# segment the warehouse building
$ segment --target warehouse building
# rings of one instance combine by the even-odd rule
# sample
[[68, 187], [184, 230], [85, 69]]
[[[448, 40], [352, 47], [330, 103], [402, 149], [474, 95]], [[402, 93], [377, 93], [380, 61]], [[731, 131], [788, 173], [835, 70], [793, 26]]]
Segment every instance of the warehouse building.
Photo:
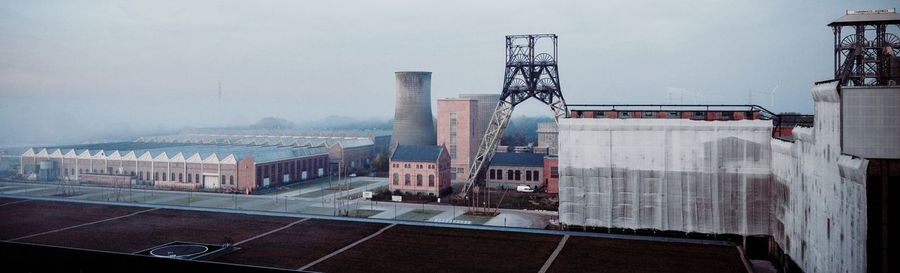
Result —
[[124, 175], [134, 184], [146, 184], [164, 188], [185, 189], [204, 189], [214, 191], [224, 191], [251, 192], [255, 190], [324, 176], [328, 160], [328, 150], [323, 147], [297, 147], [249, 146], [161, 143], [120, 142], [44, 148], [32, 148], [22, 154], [20, 175], [30, 178], [48, 180], [68, 180], [121, 185]]
[[253, 146], [294, 147], [325, 147], [328, 151], [330, 161], [326, 173], [330, 175], [337, 174], [345, 175], [368, 169], [375, 155], [375, 145], [373, 138], [362, 136], [310, 136], [288, 135], [239, 135], [217, 134], [180, 134], [176, 135], [141, 137], [136, 142], [153, 143], [175, 143], [198, 144], [234, 145]]

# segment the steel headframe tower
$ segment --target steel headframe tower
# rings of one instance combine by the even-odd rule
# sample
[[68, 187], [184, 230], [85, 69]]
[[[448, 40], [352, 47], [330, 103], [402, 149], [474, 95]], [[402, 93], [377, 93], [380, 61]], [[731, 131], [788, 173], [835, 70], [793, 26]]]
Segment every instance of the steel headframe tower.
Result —
[[[834, 36], [834, 78], [841, 80], [841, 85], [865, 86], [878, 85], [888, 85], [891, 80], [896, 82], [900, 75], [897, 74], [898, 66], [897, 56], [900, 51], [900, 38], [887, 27], [895, 26], [893, 32], [900, 28], [900, 15], [893, 9], [853, 11], [848, 9], [846, 15], [827, 25], [833, 28]], [[852, 32], [842, 36], [843, 28], [850, 28]]]
[[484, 185], [485, 175], [492, 158], [506, 128], [516, 105], [530, 98], [534, 98], [548, 105], [554, 113], [556, 119], [567, 117], [567, 108], [560, 87], [557, 62], [557, 36], [553, 34], [532, 34], [528, 35], [514, 35], [506, 36], [506, 57], [505, 76], [502, 91], [499, 102], [491, 118], [478, 151], [474, 158], [467, 182], [460, 192], [460, 197], [466, 198], [476, 185]]

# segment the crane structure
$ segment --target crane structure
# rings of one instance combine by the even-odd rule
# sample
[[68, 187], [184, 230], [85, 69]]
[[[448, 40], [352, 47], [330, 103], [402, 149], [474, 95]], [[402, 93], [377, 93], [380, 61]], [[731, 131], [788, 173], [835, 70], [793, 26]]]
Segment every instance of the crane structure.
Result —
[[[557, 34], [530, 34], [526, 35], [512, 35], [506, 36], [506, 61], [504, 82], [498, 105], [493, 113], [478, 150], [473, 160], [467, 182], [457, 196], [467, 200], [470, 193], [476, 190], [480, 186], [485, 186], [485, 178], [488, 168], [511, 117], [512, 112], [517, 105], [531, 98], [536, 99], [549, 106], [557, 121], [567, 116], [568, 110], [560, 88], [557, 61]], [[475, 198], [471, 198], [474, 206], [476, 202]]]

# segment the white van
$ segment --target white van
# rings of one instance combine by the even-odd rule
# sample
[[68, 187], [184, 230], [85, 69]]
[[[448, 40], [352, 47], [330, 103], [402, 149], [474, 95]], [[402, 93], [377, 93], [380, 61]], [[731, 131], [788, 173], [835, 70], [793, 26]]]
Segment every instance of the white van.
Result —
[[518, 185], [516, 190], [519, 192], [527, 192], [529, 193], [534, 191], [534, 189], [527, 185], [520, 185], [519, 187]]

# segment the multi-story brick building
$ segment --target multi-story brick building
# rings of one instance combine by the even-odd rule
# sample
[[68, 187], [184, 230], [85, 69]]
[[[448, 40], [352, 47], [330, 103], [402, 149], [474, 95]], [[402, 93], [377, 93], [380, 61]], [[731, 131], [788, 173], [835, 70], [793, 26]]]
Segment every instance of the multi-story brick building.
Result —
[[394, 150], [390, 158], [390, 174], [389, 189], [392, 191], [398, 190], [402, 192], [417, 193], [421, 193], [429, 195], [439, 196], [451, 192], [450, 165], [450, 156], [445, 147], [441, 146], [419, 145], [398, 145]]
[[173, 143], [155, 143], [119, 142], [44, 148], [31, 148], [21, 155], [20, 174], [27, 177], [44, 173], [56, 174], [50, 179], [88, 181], [92, 179], [99, 183], [106, 183], [117, 179], [102, 177], [129, 175], [133, 183], [163, 186], [170, 188], [189, 188], [249, 192], [290, 182], [300, 181], [323, 176], [328, 160], [327, 150], [323, 147], [278, 147], [211, 145], [189, 145]]
[[478, 149], [477, 133], [478, 101], [474, 99], [464, 98], [450, 98], [446, 99], [439, 99], [437, 102], [438, 113], [437, 118], [437, 143], [446, 147], [451, 159], [451, 180], [464, 180], [468, 178], [470, 169], [471, 161]]

